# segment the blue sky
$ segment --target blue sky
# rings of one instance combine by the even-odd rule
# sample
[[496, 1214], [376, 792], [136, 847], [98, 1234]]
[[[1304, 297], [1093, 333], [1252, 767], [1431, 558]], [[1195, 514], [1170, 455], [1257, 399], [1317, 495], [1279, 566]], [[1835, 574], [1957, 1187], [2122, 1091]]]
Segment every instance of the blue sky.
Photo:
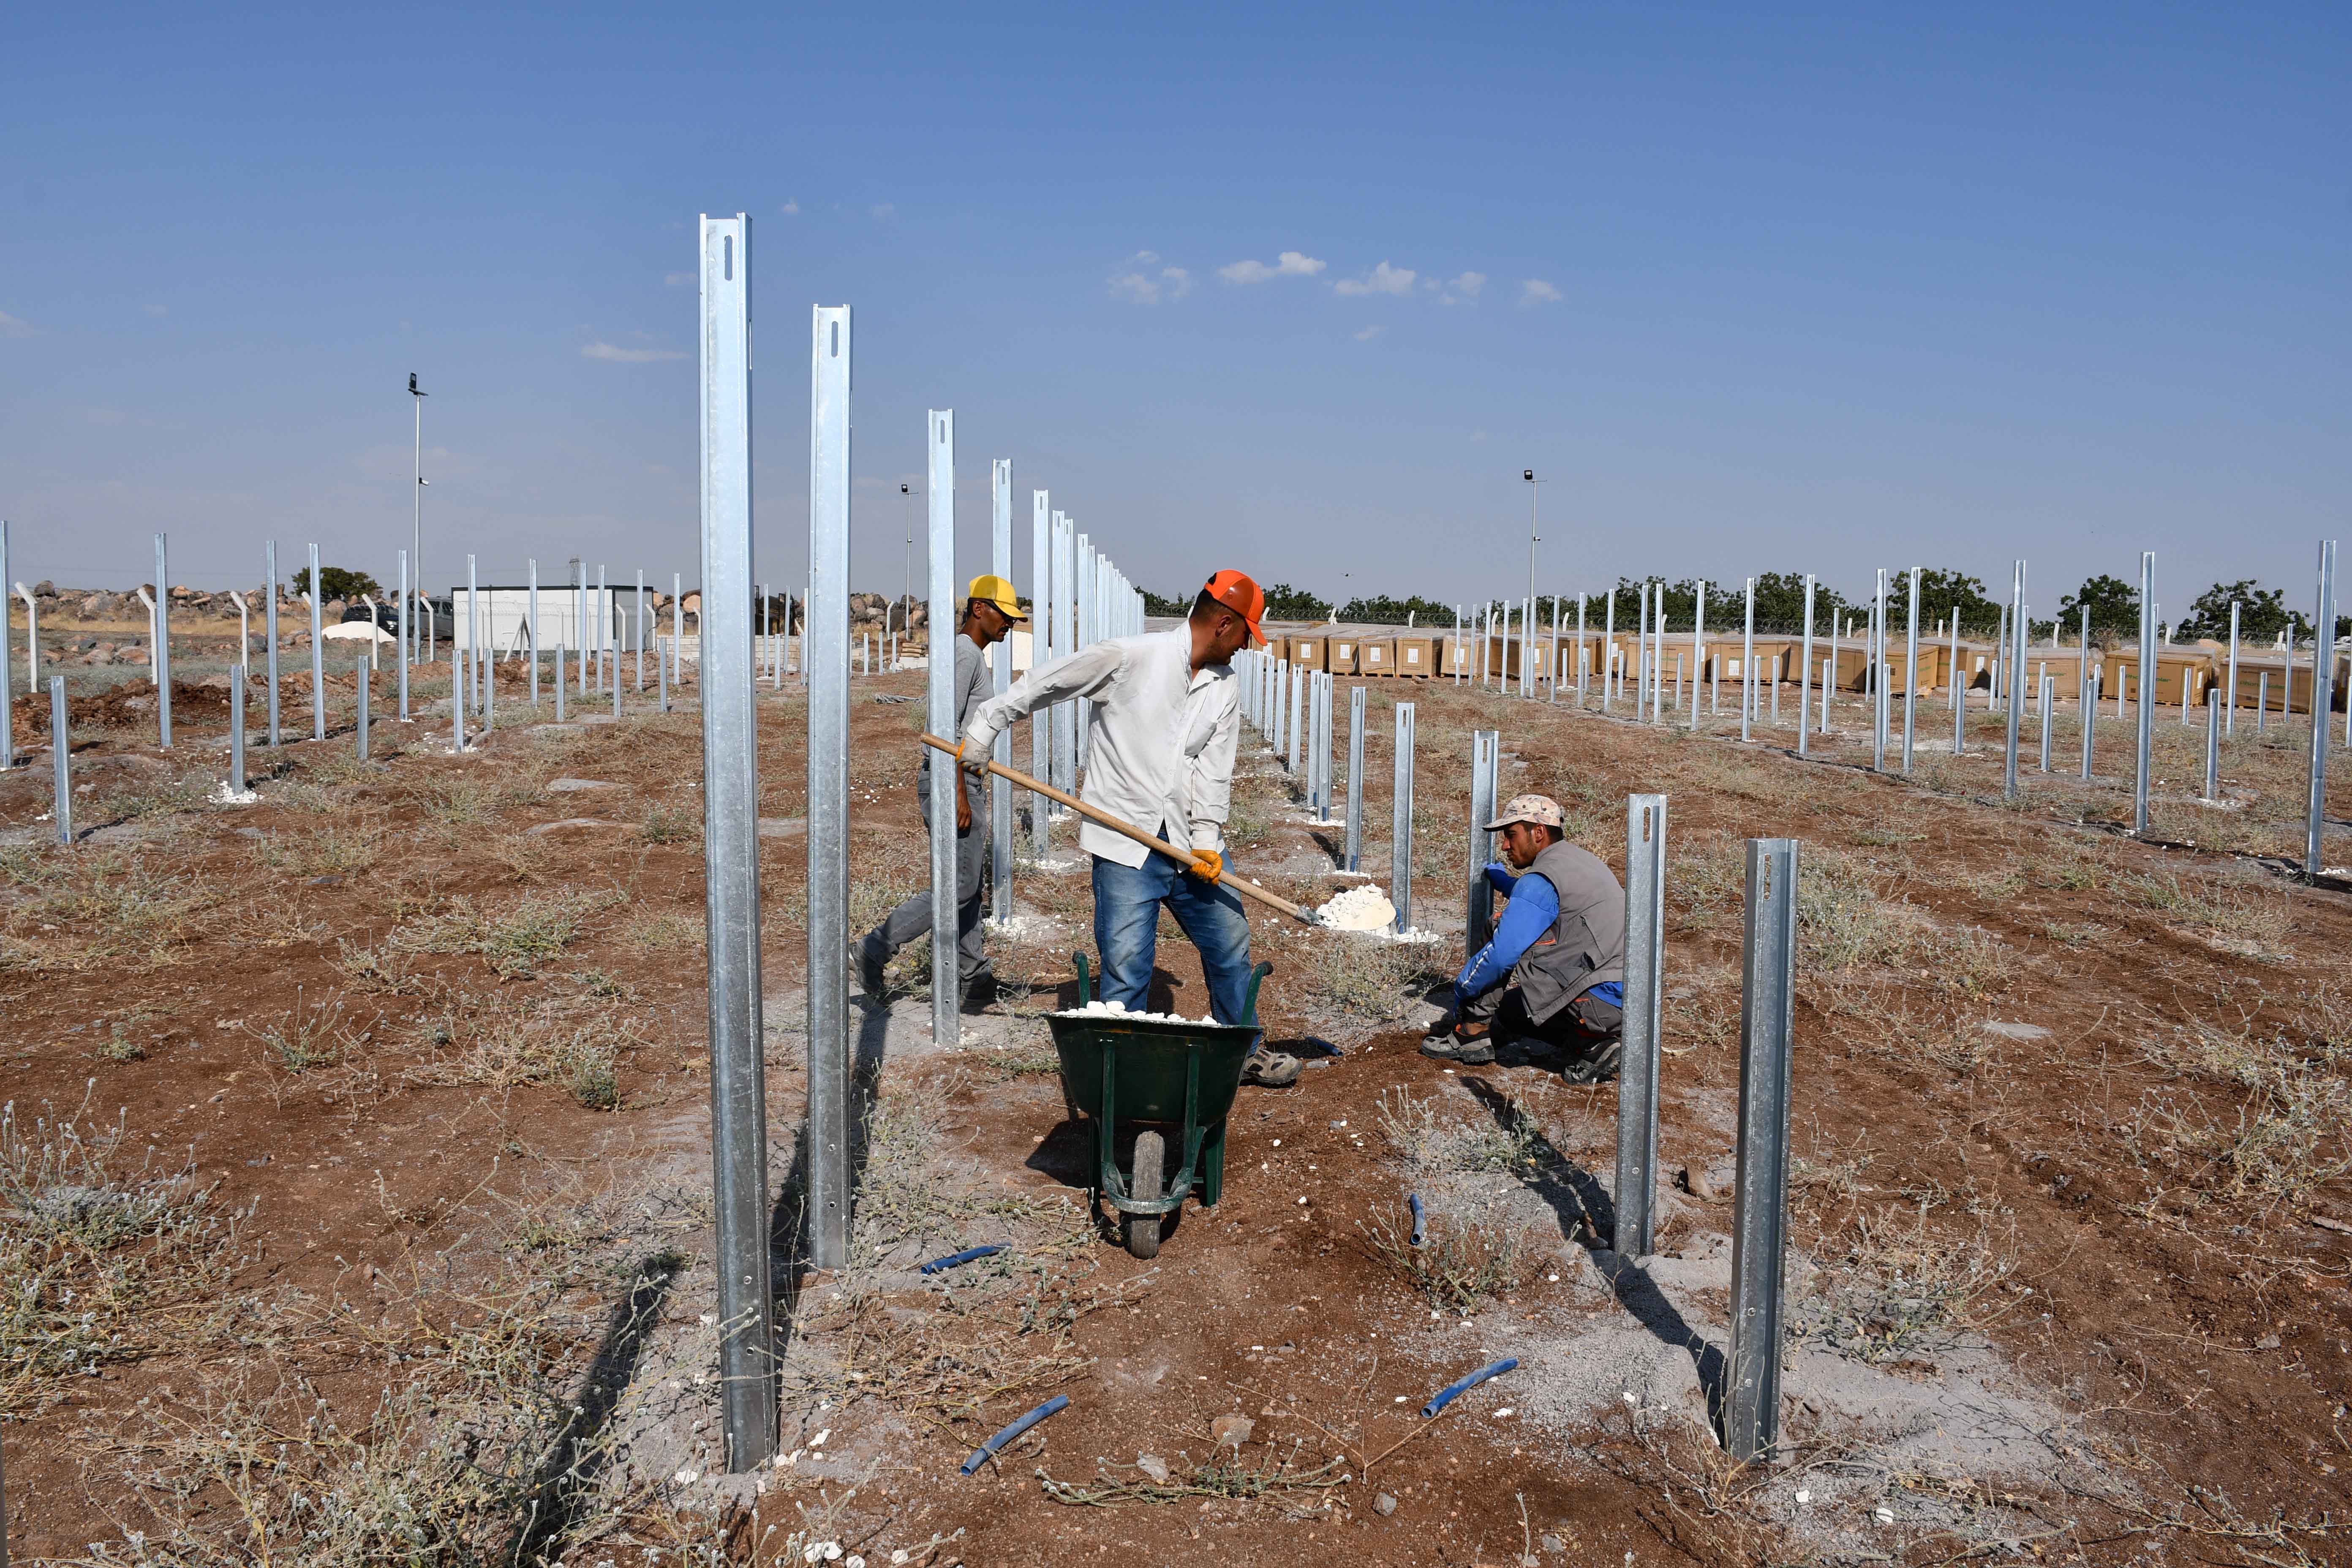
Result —
[[2036, 605], [2154, 548], [2168, 605], [2225, 575], [2307, 587], [2314, 542], [2346, 518], [2352, 13], [2338, 7], [1573, 7], [467, 9], [37, 7], [14, 18], [0, 101], [0, 499], [22, 580], [132, 581], [166, 528], [180, 581], [254, 582], [264, 536], [387, 576], [408, 529], [411, 370], [427, 387], [427, 576], [443, 585], [470, 549], [488, 579], [518, 576], [525, 556], [695, 575], [693, 222], [702, 210], [753, 216], [760, 565], [783, 586], [804, 563], [808, 307], [855, 307], [858, 585], [895, 590], [904, 572], [902, 479], [921, 483], [923, 408], [958, 410], [962, 571], [985, 567], [988, 459], [1014, 459], [1018, 574], [1027, 590], [1027, 492], [1045, 486], [1138, 580], [1174, 593], [1226, 563], [1321, 590], [1484, 597], [1525, 583], [1528, 465], [1544, 476], [1540, 590], [1597, 589], [1620, 574], [1817, 570], [1852, 593], [1880, 565], [1958, 565], [1999, 584], [2024, 555]]

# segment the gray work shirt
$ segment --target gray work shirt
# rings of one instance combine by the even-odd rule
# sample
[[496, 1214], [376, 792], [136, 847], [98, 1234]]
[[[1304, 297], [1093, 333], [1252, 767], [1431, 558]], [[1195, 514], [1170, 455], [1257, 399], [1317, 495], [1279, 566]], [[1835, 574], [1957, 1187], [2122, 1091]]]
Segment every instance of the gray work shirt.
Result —
[[[991, 696], [992, 677], [985, 654], [969, 637], [959, 633], [953, 639], [955, 660], [953, 682], [955, 714], [953, 728], [944, 732], [950, 736], [961, 736], [975, 707]], [[918, 790], [926, 802], [929, 796], [929, 771], [928, 762], [918, 776]]]

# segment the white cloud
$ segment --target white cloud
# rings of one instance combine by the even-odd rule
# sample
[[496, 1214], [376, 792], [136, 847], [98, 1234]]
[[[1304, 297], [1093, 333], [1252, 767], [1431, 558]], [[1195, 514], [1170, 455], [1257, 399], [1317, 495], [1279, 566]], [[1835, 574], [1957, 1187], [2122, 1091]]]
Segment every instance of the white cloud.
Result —
[[665, 284], [669, 287], [684, 287], [697, 285], [698, 279], [696, 273], [687, 271], [672, 271], [665, 275]]
[[161, 319], [168, 315], [167, 307], [159, 303], [148, 303], [142, 308], [149, 317]]
[[886, 221], [895, 216], [895, 204], [883, 203], [875, 205], [869, 208], [870, 216], [878, 221]]
[[1155, 305], [1184, 297], [1192, 289], [1192, 279], [1188, 268], [1173, 266], [1161, 266], [1159, 254], [1144, 249], [1129, 258], [1108, 279], [1108, 289], [1113, 297], [1141, 305]]
[[0, 311], [0, 338], [23, 338], [34, 335], [35, 329], [28, 323], [4, 311]]
[[1470, 439], [1473, 443], [1485, 443], [1488, 438], [1488, 433], [1481, 428], [1471, 435]]
[[1518, 303], [1523, 307], [1559, 301], [1564, 297], [1550, 282], [1538, 279], [1524, 279]]
[[679, 360], [688, 357], [683, 351], [657, 348], [625, 348], [599, 341], [582, 346], [581, 357], [614, 363], [635, 363]]
[[780, 211], [782, 216], [797, 216], [801, 209], [796, 200], [789, 200], [782, 205]]
[[1285, 277], [1313, 277], [1324, 271], [1328, 263], [1296, 250], [1279, 252], [1276, 262], [1271, 266], [1253, 258], [1245, 258], [1219, 268], [1219, 276], [1232, 284], [1254, 284]]
[[1377, 294], [1403, 295], [1410, 293], [1418, 275], [1414, 270], [1396, 268], [1384, 259], [1370, 273], [1360, 279], [1340, 279], [1336, 285], [1336, 291], [1342, 296], [1361, 296]]
[[1485, 274], [1472, 270], [1462, 273], [1453, 280], [1449, 286], [1453, 290], [1465, 297], [1476, 299], [1488, 279]]
[[1386, 329], [1384, 325], [1375, 324], [1368, 326], [1353, 334], [1355, 341], [1361, 342], [1369, 342], [1376, 339], [1382, 335]]

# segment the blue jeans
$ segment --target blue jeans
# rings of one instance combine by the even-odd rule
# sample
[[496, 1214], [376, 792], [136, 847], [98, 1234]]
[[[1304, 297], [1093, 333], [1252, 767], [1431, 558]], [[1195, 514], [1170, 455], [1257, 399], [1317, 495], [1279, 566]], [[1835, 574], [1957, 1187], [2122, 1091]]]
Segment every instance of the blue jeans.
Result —
[[1158, 917], [1163, 902], [1199, 951], [1213, 1016], [1220, 1024], [1234, 1025], [1244, 1021], [1250, 971], [1247, 921], [1236, 894], [1191, 875], [1156, 852], [1139, 868], [1097, 857], [1093, 859], [1096, 939], [1101, 965], [1101, 996], [1136, 1011], [1145, 1010], [1155, 960]]

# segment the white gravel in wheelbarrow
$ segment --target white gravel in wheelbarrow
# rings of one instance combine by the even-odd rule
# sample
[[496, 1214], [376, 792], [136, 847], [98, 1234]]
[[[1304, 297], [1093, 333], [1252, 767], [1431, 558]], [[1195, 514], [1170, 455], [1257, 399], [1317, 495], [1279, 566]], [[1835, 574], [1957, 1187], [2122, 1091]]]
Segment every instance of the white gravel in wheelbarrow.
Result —
[[1217, 1026], [1213, 1014], [1194, 1019], [1179, 1015], [1131, 1011], [1118, 1000], [1095, 1000], [1079, 1008], [1062, 1010], [1053, 1016], [1066, 1017], [1118, 1017], [1125, 1020]]

